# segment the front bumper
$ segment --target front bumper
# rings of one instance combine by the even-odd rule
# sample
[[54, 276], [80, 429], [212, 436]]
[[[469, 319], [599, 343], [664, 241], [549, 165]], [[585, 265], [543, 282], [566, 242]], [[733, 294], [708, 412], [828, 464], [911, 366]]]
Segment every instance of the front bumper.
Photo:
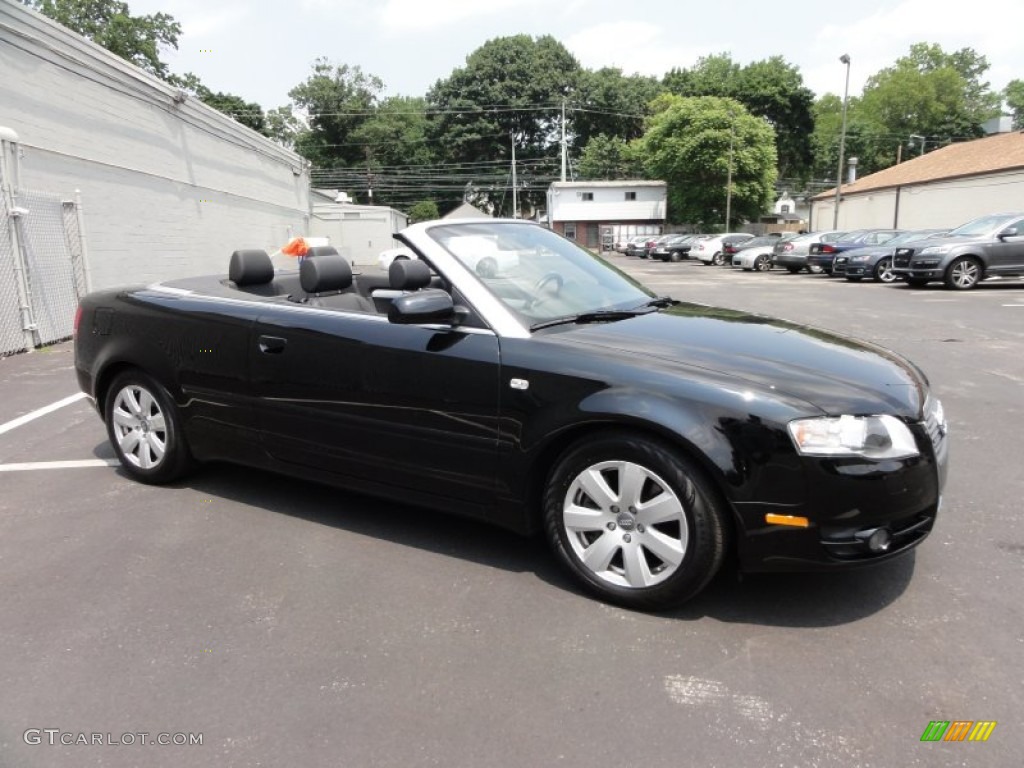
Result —
[[[803, 457], [808, 490], [806, 503], [778, 508], [763, 502], [733, 502], [742, 531], [738, 550], [742, 569], [750, 572], [848, 569], [882, 562], [898, 557], [920, 544], [934, 527], [948, 470], [948, 443], [944, 427], [931, 419], [910, 426], [921, 451], [919, 456], [902, 460], [879, 461]], [[810, 521], [806, 529], [766, 523], [766, 513], [805, 517]], [[881, 530], [885, 548], [872, 548], [872, 535]]]

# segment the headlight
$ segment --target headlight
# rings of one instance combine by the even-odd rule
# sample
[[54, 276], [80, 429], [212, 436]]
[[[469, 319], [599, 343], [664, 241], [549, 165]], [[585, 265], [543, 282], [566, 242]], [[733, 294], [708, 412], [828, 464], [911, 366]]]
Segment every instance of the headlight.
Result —
[[923, 248], [918, 255], [941, 255], [947, 253], [952, 249], [953, 245], [936, 245]]
[[795, 420], [788, 425], [789, 432], [799, 453], [804, 455], [841, 457], [848, 456], [858, 456], [871, 459], [892, 459], [913, 457], [919, 454], [913, 435], [908, 427], [898, 419], [889, 415], [860, 417], [846, 415], [838, 417], [825, 417]]
[[848, 260], [852, 263], [859, 263], [866, 262], [869, 257], [862, 255], [857, 256], [853, 256]]

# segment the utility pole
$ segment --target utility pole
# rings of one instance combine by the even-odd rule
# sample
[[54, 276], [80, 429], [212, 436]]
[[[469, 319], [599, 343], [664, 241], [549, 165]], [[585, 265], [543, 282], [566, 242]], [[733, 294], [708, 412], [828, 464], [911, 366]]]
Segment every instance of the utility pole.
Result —
[[561, 120], [561, 182], [567, 182], [567, 155], [566, 124], [565, 101], [564, 97], [562, 101]]
[[839, 59], [846, 67], [846, 75], [842, 108], [842, 119], [836, 189], [835, 194], [834, 209], [833, 230], [838, 229], [839, 206], [840, 205], [844, 154], [845, 146], [850, 66], [851, 60], [849, 54], [842, 54]]
[[730, 232], [732, 180], [734, 155], [735, 125], [733, 116], [730, 112], [730, 136], [729, 155], [727, 179], [727, 197], [726, 206], [725, 225], [724, 232]]
[[512, 164], [513, 210], [513, 219], [519, 219], [517, 175], [516, 165], [515, 144], [515, 135], [513, 130], [511, 138]]

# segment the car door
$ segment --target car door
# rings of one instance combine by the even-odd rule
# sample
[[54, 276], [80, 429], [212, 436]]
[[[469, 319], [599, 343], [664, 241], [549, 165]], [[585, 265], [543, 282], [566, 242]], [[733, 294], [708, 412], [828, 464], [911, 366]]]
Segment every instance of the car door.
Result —
[[[1024, 217], [1007, 224], [993, 240], [985, 246], [987, 261], [987, 272], [991, 274], [1010, 273], [1018, 273], [1024, 270]], [[1009, 232], [1015, 232], [1015, 234], [1005, 234]]]
[[313, 308], [271, 307], [257, 319], [250, 346], [252, 379], [264, 448], [279, 462], [306, 466], [373, 486], [395, 487], [483, 502], [493, 494], [497, 453], [500, 361], [498, 338], [489, 330], [474, 328], [455, 330], [390, 324], [384, 316]]

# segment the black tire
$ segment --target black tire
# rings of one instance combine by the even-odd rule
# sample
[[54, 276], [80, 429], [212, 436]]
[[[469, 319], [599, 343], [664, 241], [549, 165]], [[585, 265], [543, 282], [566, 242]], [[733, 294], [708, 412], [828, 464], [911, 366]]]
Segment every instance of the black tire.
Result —
[[880, 260], [875, 267], [872, 274], [874, 281], [889, 284], [898, 281], [897, 275], [892, 272], [892, 259], [887, 257]]
[[925, 287], [928, 284], [929, 280], [925, 278], [905, 277], [905, 281], [908, 287], [917, 289]]
[[802, 271], [802, 267], [788, 266], [790, 267], [786, 267], [787, 271], [791, 274], [797, 274]]
[[171, 396], [161, 384], [149, 375], [137, 369], [129, 369], [117, 375], [108, 389], [104, 405], [104, 417], [109, 439], [124, 470], [136, 480], [149, 484], [162, 484], [174, 481], [192, 469], [194, 462], [185, 440], [179, 412]]
[[714, 266], [719, 266], [723, 265], [725, 260], [724, 255], [720, 252], [713, 254], [711, 264]]
[[759, 272], [769, 271], [771, 268], [771, 263], [770, 258], [766, 255], [760, 255], [755, 261], [753, 269]]
[[983, 278], [983, 266], [976, 258], [969, 256], [963, 256], [954, 260], [946, 270], [943, 280], [946, 287], [953, 290], [970, 290], [976, 287]]
[[672, 262], [676, 262], [680, 261], [681, 257], [679, 251], [671, 251], [668, 256], [668, 260]]
[[806, 268], [809, 274], [819, 274], [823, 272], [823, 268], [817, 265], [808, 265]]
[[[629, 432], [609, 432], [577, 442], [563, 454], [549, 477], [543, 498], [544, 524], [549, 544], [562, 566], [589, 592], [606, 601], [639, 610], [657, 610], [681, 604], [701, 591], [720, 568], [726, 548], [726, 527], [724, 511], [709, 480], [695, 463], [658, 439]], [[643, 524], [644, 511], [633, 508], [624, 482], [638, 489], [635, 495], [637, 507], [668, 494], [662, 515], [665, 519]], [[597, 473], [610, 493], [603, 499], [590, 497], [582, 484], [591, 482]], [[575, 517], [586, 521], [570, 530], [566, 521], [566, 509], [576, 510]], [[592, 551], [603, 565], [587, 565], [583, 557]], [[645, 582], [641, 585], [629, 584], [630, 580]], [[624, 511], [618, 503], [630, 505]]]

